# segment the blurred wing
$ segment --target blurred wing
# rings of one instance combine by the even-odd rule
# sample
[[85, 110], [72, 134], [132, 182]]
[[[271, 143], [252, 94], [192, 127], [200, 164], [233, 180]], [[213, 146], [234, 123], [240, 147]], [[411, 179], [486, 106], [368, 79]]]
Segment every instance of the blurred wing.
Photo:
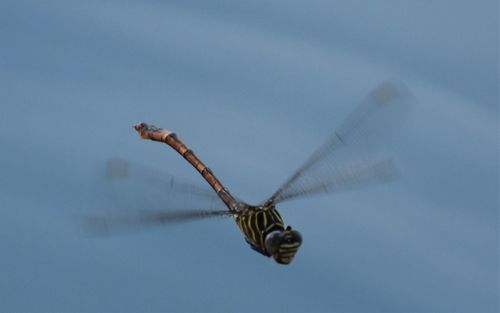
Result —
[[227, 210], [184, 210], [182, 211], [156, 212], [146, 211], [137, 211], [133, 214], [129, 214], [92, 216], [83, 217], [83, 226], [86, 232], [93, 235], [102, 236], [140, 230], [156, 226], [168, 224], [173, 224], [192, 221], [217, 217], [229, 217], [235, 214]]
[[402, 86], [397, 86], [391, 83], [385, 82], [372, 91], [368, 96], [347, 118], [335, 132], [332, 137], [317, 150], [311, 156], [267, 201], [271, 203], [277, 203], [282, 201], [319, 193], [333, 192], [347, 188], [360, 186], [373, 183], [389, 181], [397, 176], [396, 170], [391, 160], [384, 158], [375, 158], [372, 150], [376, 150], [381, 138], [388, 135], [387, 130], [396, 123], [401, 120], [408, 108], [409, 92]]
[[[99, 193], [104, 193], [106, 199], [112, 199], [111, 205], [104, 205], [108, 209], [97, 212], [84, 214], [81, 219], [84, 231], [94, 235], [106, 235], [140, 230], [153, 226], [191, 221], [216, 217], [223, 217], [232, 216], [231, 212], [226, 209], [224, 204], [213, 190], [208, 187], [200, 186], [182, 180], [145, 166], [133, 163], [123, 159], [114, 158], [106, 162], [104, 181], [96, 181], [95, 187]], [[192, 210], [197, 207], [208, 208], [204, 210]], [[165, 210], [166, 207], [178, 208], [175, 210]]]
[[106, 178], [105, 183], [100, 189], [122, 210], [128, 207], [133, 209], [139, 207], [159, 210], [166, 207], [187, 208], [199, 207], [210, 208], [225, 208], [224, 204], [213, 190], [207, 186], [194, 184], [175, 177], [167, 173], [122, 159], [115, 158], [107, 161], [106, 166]]
[[106, 169], [106, 177], [111, 180], [127, 180], [134, 181], [138, 183], [146, 183], [157, 188], [162, 188], [166, 192], [185, 193], [211, 199], [219, 198], [213, 190], [207, 187], [201, 186], [181, 180], [169, 174], [123, 159], [117, 158], [107, 160]]

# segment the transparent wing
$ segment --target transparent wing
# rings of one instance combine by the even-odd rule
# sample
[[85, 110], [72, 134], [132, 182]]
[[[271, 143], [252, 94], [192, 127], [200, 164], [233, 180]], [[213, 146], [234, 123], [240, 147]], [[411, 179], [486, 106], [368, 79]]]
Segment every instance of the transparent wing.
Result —
[[140, 210], [127, 214], [99, 215], [87, 216], [83, 218], [83, 226], [86, 232], [92, 235], [103, 236], [127, 232], [140, 230], [154, 226], [159, 226], [167, 224], [173, 224], [217, 217], [230, 217], [235, 214], [227, 210], [192, 210], [170, 211], [158, 212]]
[[378, 152], [381, 146], [390, 142], [383, 140], [394, 131], [394, 125], [401, 121], [408, 110], [410, 95], [406, 88], [389, 82], [385, 82], [372, 91], [362, 102], [346, 119], [329, 139], [313, 153], [307, 161], [295, 171], [291, 177], [266, 201], [270, 203], [276, 203], [287, 200], [319, 193], [333, 192], [349, 188], [375, 183], [389, 181], [397, 177], [397, 171], [390, 158], [383, 157]]
[[157, 188], [162, 188], [164, 192], [185, 193], [208, 199], [214, 199], [219, 198], [211, 188], [195, 184], [176, 178], [168, 173], [162, 172], [146, 166], [131, 162], [127, 160], [119, 158], [115, 158], [107, 161], [106, 168], [106, 177], [110, 180], [118, 181], [121, 180], [127, 180], [134, 181], [137, 183], [146, 183]]
[[105, 193], [107, 197], [113, 201], [113, 204], [123, 210], [130, 208], [134, 209], [139, 207], [154, 210], [163, 210], [167, 207], [186, 209], [197, 208], [218, 209], [223, 210], [225, 206], [218, 196], [210, 187], [189, 182], [175, 177], [167, 173], [123, 159], [115, 158], [107, 161], [105, 171], [105, 180], [100, 189]]
[[[225, 208], [224, 204], [213, 190], [208, 187], [201, 186], [176, 178], [169, 174], [122, 159], [115, 158], [107, 161], [104, 170], [104, 178], [95, 182], [96, 191], [104, 196], [105, 205], [98, 205], [105, 208], [92, 213], [86, 212], [78, 217], [85, 232], [94, 235], [105, 235], [135, 231], [154, 226], [199, 220], [216, 217], [227, 217], [233, 214]], [[192, 208], [205, 208], [199, 211]]]

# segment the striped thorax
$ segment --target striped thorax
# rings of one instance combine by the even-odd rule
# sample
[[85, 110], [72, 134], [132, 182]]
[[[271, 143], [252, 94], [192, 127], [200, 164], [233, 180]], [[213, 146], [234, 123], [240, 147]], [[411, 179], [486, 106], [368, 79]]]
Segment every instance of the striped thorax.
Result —
[[293, 229], [289, 226], [285, 228], [284, 222], [276, 209], [274, 205], [270, 206], [249, 206], [234, 217], [247, 242], [253, 249], [268, 257], [272, 256], [275, 261], [281, 264], [289, 264], [295, 255], [302, 242], [302, 238], [299, 232]]

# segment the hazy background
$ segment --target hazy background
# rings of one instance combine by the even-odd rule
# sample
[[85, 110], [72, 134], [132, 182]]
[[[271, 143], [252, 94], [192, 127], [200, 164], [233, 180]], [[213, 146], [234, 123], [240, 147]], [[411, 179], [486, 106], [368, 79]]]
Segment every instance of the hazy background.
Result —
[[[2, 1], [0, 10], [0, 312], [482, 312], [498, 311], [498, 40], [498, 1], [469, 1], [258, 1]], [[131, 125], [144, 120], [175, 131], [237, 196], [254, 203], [265, 198], [330, 134], [353, 106], [381, 81], [388, 79], [404, 82], [417, 98], [411, 119], [401, 127], [403, 149], [395, 152], [403, 176], [397, 183], [345, 193], [286, 203], [280, 208], [285, 220], [303, 233], [304, 244], [291, 266], [280, 266], [249, 249], [231, 220], [216, 219], [103, 239], [83, 236], [74, 216], [107, 208], [111, 203], [101, 189], [102, 164], [107, 158], [119, 156], [202, 183], [201, 179], [185, 161], [165, 146], [139, 140]], [[129, 196], [141, 204], [141, 189]]]

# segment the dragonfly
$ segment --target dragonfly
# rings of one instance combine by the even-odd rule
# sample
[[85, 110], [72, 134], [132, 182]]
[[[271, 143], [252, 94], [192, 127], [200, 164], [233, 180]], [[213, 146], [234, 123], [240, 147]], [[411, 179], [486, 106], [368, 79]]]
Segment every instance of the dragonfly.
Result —
[[[141, 138], [166, 144], [183, 157], [204, 179], [212, 189], [212, 195], [200, 188], [184, 183], [179, 183], [172, 178], [164, 184], [164, 188], [198, 193], [198, 196], [210, 198], [215, 195], [224, 205], [224, 209], [181, 210], [143, 213], [139, 216], [121, 217], [103, 217], [93, 218], [91, 222], [109, 225], [118, 224], [139, 224], [143, 225], [176, 223], [218, 217], [229, 217], [234, 219], [245, 240], [253, 250], [267, 257], [271, 257], [279, 264], [290, 264], [296, 255], [303, 242], [303, 237], [299, 231], [286, 224], [278, 211], [277, 206], [286, 201], [314, 195], [329, 193], [366, 185], [389, 182], [397, 178], [397, 170], [391, 157], [375, 157], [365, 150], [367, 146], [373, 146], [377, 139], [394, 132], [394, 124], [401, 120], [407, 109], [410, 97], [408, 90], [404, 85], [388, 82], [384, 82], [371, 91], [347, 117], [327, 140], [300, 166], [288, 178], [270, 197], [258, 204], [249, 204], [232, 195], [216, 176], [174, 132], [145, 123], [140, 123], [133, 126]], [[117, 175], [126, 171], [119, 171], [120, 162], [114, 162], [109, 168]]]

